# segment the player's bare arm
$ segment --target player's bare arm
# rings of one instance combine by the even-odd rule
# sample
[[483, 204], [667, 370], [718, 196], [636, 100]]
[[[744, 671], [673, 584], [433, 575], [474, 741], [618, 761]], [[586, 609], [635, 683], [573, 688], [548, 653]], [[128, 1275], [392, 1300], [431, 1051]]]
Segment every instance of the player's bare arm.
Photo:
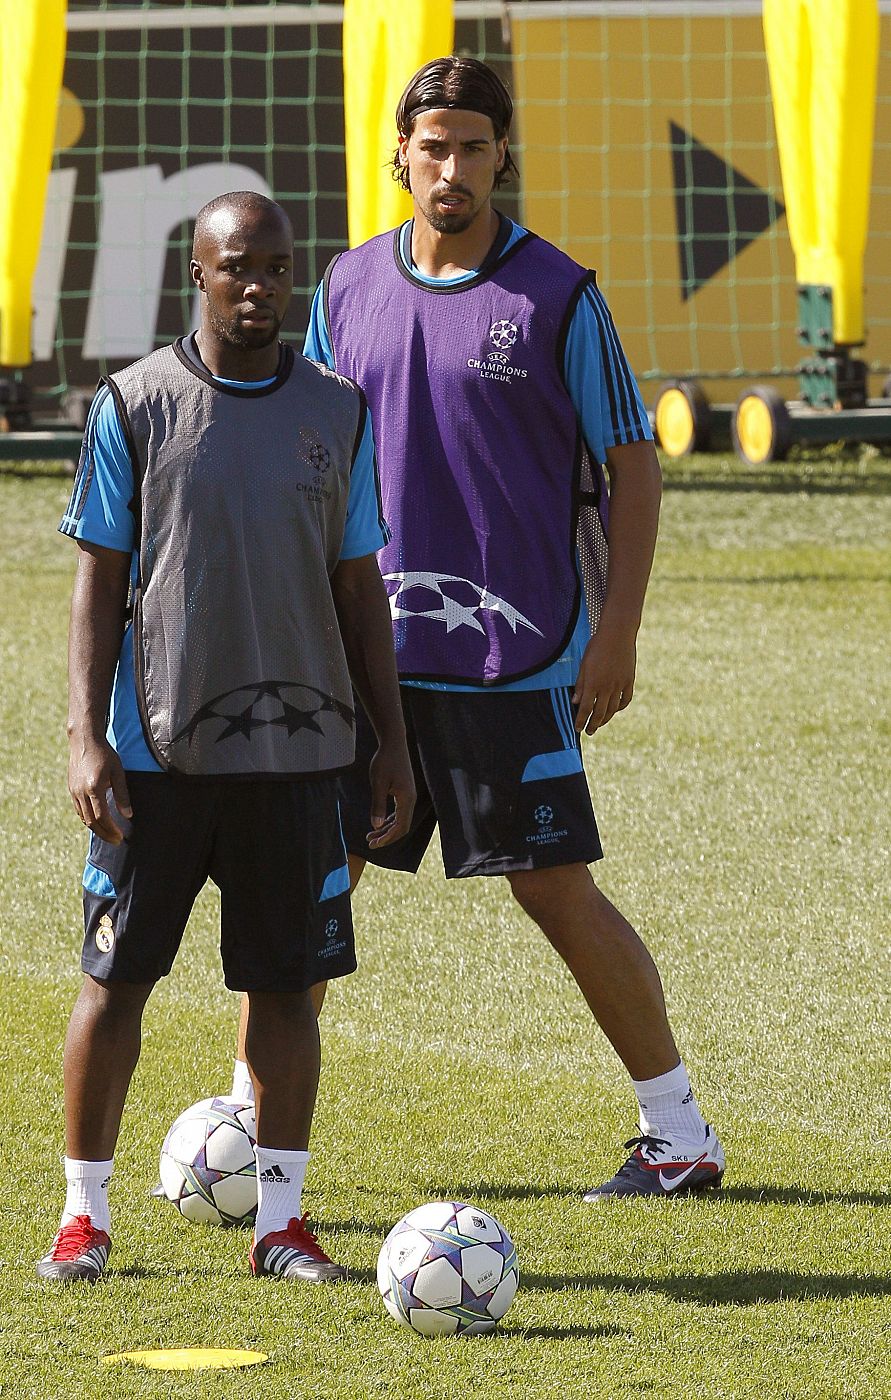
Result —
[[577, 706], [576, 729], [591, 734], [606, 723], [632, 700], [636, 667], [636, 641], [655, 549], [661, 494], [661, 471], [653, 444], [646, 441], [608, 448], [606, 465], [610, 483], [609, 561], [606, 595], [599, 627], [584, 652], [572, 700]]
[[[416, 794], [406, 740], [393, 647], [392, 624], [388, 599], [375, 554], [340, 561], [331, 578], [332, 591], [352, 682], [375, 730], [379, 745], [370, 768], [372, 798], [369, 846], [375, 848], [394, 843], [409, 830]], [[387, 811], [390, 799], [394, 810]]]
[[110, 788], [119, 812], [129, 819], [131, 812], [125, 774], [116, 753], [106, 739], [107, 711], [123, 633], [130, 564], [130, 554], [79, 541], [77, 566], [71, 606], [69, 634], [69, 707], [67, 729], [69, 740], [69, 762], [68, 783], [75, 809], [85, 825], [103, 839], [117, 845], [124, 835], [110, 812], [106, 794]]

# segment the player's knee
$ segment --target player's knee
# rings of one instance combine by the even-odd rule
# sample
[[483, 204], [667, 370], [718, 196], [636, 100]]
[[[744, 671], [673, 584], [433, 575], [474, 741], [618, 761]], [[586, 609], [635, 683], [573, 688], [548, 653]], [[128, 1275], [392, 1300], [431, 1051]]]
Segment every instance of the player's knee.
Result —
[[511, 872], [506, 876], [513, 896], [527, 915], [540, 925], [548, 921], [548, 913], [554, 913], [554, 898], [553, 881], [548, 879], [550, 872], [546, 870]]
[[88, 974], [84, 978], [78, 1001], [79, 1005], [97, 1013], [125, 1018], [130, 1015], [141, 1013], [154, 987], [155, 983], [132, 983], [98, 978]]
[[570, 865], [509, 873], [506, 877], [516, 900], [524, 910], [554, 943], [560, 939], [562, 930], [576, 925], [582, 917], [586, 925], [596, 921], [601, 904], [607, 903], [595, 886], [587, 866], [581, 862]]
[[303, 1030], [307, 1025], [316, 1026], [316, 1016], [311, 989], [299, 992], [267, 990], [247, 992], [248, 1006], [247, 1039], [253, 1043], [259, 1038], [268, 1039], [271, 1034], [282, 1034], [289, 1035], [296, 1030]]

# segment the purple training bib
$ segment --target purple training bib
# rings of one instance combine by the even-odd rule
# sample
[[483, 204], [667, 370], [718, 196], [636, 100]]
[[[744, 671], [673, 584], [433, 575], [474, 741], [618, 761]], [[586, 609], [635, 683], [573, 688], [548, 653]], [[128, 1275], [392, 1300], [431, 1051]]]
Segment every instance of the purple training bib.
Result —
[[544, 669], [565, 651], [578, 616], [580, 593], [575, 555], [582, 442], [578, 419], [563, 380], [564, 343], [575, 305], [591, 275], [552, 245], [528, 234], [499, 262], [458, 286], [431, 287], [412, 278], [398, 258], [397, 233], [384, 234], [334, 260], [325, 278], [325, 312], [337, 370], [360, 383], [370, 404], [378, 453], [384, 513], [394, 538], [378, 557], [390, 597], [399, 673], [402, 678], [472, 684], [505, 683]]

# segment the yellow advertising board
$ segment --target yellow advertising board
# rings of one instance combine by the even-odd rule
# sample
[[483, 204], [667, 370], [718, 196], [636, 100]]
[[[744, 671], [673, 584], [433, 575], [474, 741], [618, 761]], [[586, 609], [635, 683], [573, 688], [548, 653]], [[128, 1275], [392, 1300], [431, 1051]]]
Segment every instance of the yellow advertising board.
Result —
[[[713, 402], [733, 402], [752, 381], [770, 379], [790, 398], [796, 393], [795, 369], [801, 355], [796, 332], [796, 268], [786, 222], [761, 18], [752, 4], [716, 3], [635, 10], [624, 4], [564, 8], [556, 18], [541, 17], [545, 7], [513, 8], [512, 33], [515, 88], [519, 101], [525, 221], [598, 273], [630, 359], [641, 379], [698, 378]], [[883, 3], [870, 217], [864, 272], [866, 336], [865, 359], [874, 369], [869, 388], [876, 395], [891, 359], [891, 18]], [[657, 385], [650, 384], [644, 396], [651, 402]]]

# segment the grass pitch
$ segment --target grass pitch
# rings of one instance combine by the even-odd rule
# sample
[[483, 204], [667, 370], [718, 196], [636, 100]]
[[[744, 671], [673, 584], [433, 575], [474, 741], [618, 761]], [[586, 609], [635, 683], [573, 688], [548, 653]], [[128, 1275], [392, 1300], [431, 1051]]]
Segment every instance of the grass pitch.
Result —
[[[349, 1285], [321, 1290], [249, 1279], [245, 1233], [190, 1226], [149, 1194], [166, 1125], [195, 1098], [228, 1090], [237, 1003], [220, 985], [214, 893], [202, 895], [174, 975], [155, 992], [116, 1159], [113, 1250], [108, 1278], [95, 1288], [42, 1288], [32, 1270], [55, 1230], [61, 1199], [61, 1049], [68, 1012], [79, 982], [79, 877], [85, 846], [64, 789], [65, 635], [74, 546], [54, 534], [70, 485], [59, 470], [0, 468], [0, 754], [0, 1016], [3, 1096], [12, 1120], [1, 1138], [7, 1194], [0, 1274], [1, 1393], [22, 1400], [130, 1396], [322, 1398], [520, 1396], [858, 1397], [888, 1395], [889, 1257], [888, 776], [891, 464], [867, 454], [805, 459], [765, 474], [717, 456], [669, 466], [661, 540], [643, 634], [635, 703], [585, 749], [607, 854], [597, 878], [647, 938], [663, 973], [673, 1021], [702, 1102], [728, 1149], [727, 1189], [712, 1199], [584, 1207], [579, 1193], [615, 1170], [636, 1121], [622, 1070], [589, 1020], [569, 978], [496, 880], [445, 883], [434, 851], [416, 879], [369, 872], [355, 903], [361, 972], [331, 992], [323, 1021], [325, 1066], [305, 1201], [329, 1250], [355, 1272]], [[472, 1198], [500, 1217], [518, 1244], [522, 1286], [501, 1330], [491, 1338], [424, 1341], [389, 1322], [372, 1275], [382, 1237], [405, 1210], [434, 1197]], [[186, 1345], [267, 1351], [270, 1362], [252, 1371], [170, 1375], [100, 1367], [103, 1353]]]

